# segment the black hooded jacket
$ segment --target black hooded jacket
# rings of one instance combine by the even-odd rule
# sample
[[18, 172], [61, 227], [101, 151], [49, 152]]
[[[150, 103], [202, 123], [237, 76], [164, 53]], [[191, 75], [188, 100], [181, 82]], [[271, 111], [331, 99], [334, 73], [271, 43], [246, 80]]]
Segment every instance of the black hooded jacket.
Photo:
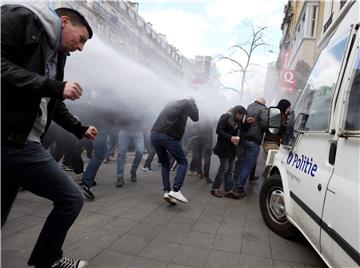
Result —
[[160, 114], [155, 122], [151, 131], [153, 133], [163, 133], [169, 136], [179, 140], [181, 139], [185, 131], [187, 119], [189, 116], [192, 121], [197, 122], [199, 119], [199, 114], [197, 106], [194, 100], [184, 99], [168, 104]]
[[18, 144], [24, 144], [33, 126], [36, 117], [39, 116], [39, 106], [42, 98], [45, 97], [51, 98], [48, 104], [47, 123], [45, 129], [45, 133], [52, 119], [61, 126], [75, 135], [79, 138], [82, 138], [88, 127], [82, 126], [80, 122], [69, 112], [63, 101], [63, 92], [65, 85], [63, 80], [66, 55], [59, 53], [58, 56], [57, 75], [56, 80], [49, 79], [44, 76], [45, 72], [45, 61], [48, 45], [47, 35], [43, 29], [38, 17], [31, 10], [19, 5], [2, 5], [1, 10], [1, 119], [1, 134], [3, 144], [8, 142]]

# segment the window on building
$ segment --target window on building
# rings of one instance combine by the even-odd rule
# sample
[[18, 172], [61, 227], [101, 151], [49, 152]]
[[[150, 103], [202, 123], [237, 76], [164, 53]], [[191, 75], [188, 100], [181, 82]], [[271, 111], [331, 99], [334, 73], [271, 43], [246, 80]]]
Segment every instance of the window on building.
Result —
[[142, 28], [143, 28], [145, 23], [142, 18], [138, 16], [137, 19], [137, 25]]
[[352, 85], [350, 91], [347, 110], [346, 117], [345, 126], [345, 130], [351, 131], [360, 130], [360, 116], [359, 118], [360, 110], [360, 60], [359, 51], [357, 55], [356, 63], [353, 69], [353, 78]]
[[300, 130], [307, 131], [324, 131], [328, 129], [329, 118], [333, 93], [336, 85], [344, 54], [348, 35], [342, 37], [337, 41], [329, 45], [326, 49], [322, 51], [309, 77], [303, 92], [297, 106], [294, 108], [296, 116], [301, 113], [307, 115], [307, 120], [305, 124], [303, 124]]
[[311, 37], [315, 37], [316, 33], [316, 29], [317, 13], [318, 8], [317, 6], [313, 6], [312, 9], [311, 19], [310, 24], [310, 31], [309, 36]]
[[129, 16], [133, 19], [137, 18], [136, 17], [134, 12], [130, 9], [129, 10]]
[[341, 0], [340, 3], [340, 9], [342, 9], [342, 8], [346, 3], [348, 1], [344, 0]]
[[120, 5], [123, 10], [126, 10], [127, 8], [126, 3], [123, 1], [122, 0]]

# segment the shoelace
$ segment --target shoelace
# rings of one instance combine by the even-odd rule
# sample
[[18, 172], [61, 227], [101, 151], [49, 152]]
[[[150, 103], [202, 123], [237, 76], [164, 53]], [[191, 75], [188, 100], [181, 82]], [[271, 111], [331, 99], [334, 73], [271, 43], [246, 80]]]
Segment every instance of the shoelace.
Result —
[[66, 257], [62, 257], [62, 258], [54, 263], [51, 267], [52, 268], [77, 268], [78, 260], [73, 259]]

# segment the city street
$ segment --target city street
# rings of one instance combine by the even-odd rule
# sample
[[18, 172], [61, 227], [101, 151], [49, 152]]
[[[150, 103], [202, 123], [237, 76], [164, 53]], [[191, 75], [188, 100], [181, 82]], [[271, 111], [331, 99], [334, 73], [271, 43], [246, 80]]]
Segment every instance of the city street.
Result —
[[[189, 203], [170, 206], [162, 199], [162, 186], [159, 165], [153, 164], [154, 172], [148, 174], [139, 169], [137, 183], [131, 183], [128, 175], [123, 188], [115, 188], [115, 160], [108, 164], [103, 164], [96, 179], [98, 184], [94, 189], [96, 200], [85, 204], [80, 215], [68, 234], [64, 247], [64, 255], [89, 260], [89, 267], [326, 267], [308, 242], [301, 241], [295, 242], [285, 240], [270, 231], [263, 222], [258, 203], [258, 193], [262, 180], [250, 184], [247, 189], [247, 195], [243, 200], [219, 199], [210, 195], [209, 185], [197, 177], [187, 177], [182, 193], [189, 199]], [[41, 228], [52, 206], [48, 200], [42, 199], [28, 192], [20, 192], [14, 205], [7, 223], [2, 231], [2, 267], [26, 267], [26, 263]], [[219, 163], [214, 156], [211, 171], [213, 178]], [[263, 163], [258, 163], [257, 174], [263, 171]], [[129, 164], [127, 164], [125, 174], [129, 174]], [[258, 161], [264, 162], [261, 154]]]

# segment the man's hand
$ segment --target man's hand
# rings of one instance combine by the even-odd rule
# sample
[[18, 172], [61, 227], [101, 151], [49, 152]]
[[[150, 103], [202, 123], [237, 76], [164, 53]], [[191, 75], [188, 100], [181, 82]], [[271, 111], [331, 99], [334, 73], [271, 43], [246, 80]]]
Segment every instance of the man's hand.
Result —
[[95, 140], [97, 134], [97, 130], [94, 126], [90, 126], [87, 130], [84, 135], [84, 137], [90, 139]]
[[251, 116], [247, 117], [245, 118], [247, 119], [245, 119], [248, 124], [252, 124], [256, 122], [256, 119], [253, 117], [249, 117]]
[[80, 98], [82, 95], [83, 90], [82, 89], [80, 85], [76, 82], [75, 82], [70, 81], [66, 82], [64, 90], [63, 95], [65, 99], [75, 100]]
[[240, 139], [240, 137], [238, 136], [232, 136], [231, 138], [231, 142], [235, 145], [237, 145], [239, 143]]

